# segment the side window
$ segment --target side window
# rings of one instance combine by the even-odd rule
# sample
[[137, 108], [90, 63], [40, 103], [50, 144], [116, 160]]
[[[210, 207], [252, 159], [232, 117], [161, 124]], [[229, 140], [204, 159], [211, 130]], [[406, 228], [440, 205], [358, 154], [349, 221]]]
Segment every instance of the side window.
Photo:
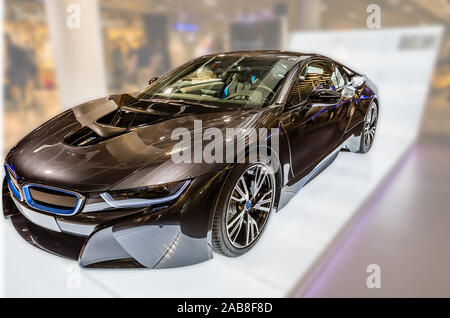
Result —
[[[310, 63], [302, 70], [292, 91], [289, 104], [292, 106], [308, 99], [312, 92], [317, 89], [334, 89], [341, 84], [343, 87], [342, 80], [343, 82], [342, 74], [337, 74], [334, 65], [326, 61], [315, 61]], [[340, 79], [337, 79], [339, 75]]]
[[329, 89], [334, 85], [331, 77], [333, 73], [333, 69], [331, 64], [322, 60], [317, 62], [312, 62], [305, 68], [304, 73], [299, 80], [299, 86], [300, 94], [302, 99], [308, 98], [314, 90], [319, 89]]

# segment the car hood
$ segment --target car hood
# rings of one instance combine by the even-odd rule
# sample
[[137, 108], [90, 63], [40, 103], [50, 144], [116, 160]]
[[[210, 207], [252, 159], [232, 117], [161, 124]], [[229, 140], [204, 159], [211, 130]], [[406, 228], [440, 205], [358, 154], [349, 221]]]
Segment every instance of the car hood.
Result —
[[[229, 108], [182, 104], [175, 102], [154, 102], [136, 100], [129, 95], [117, 95], [83, 104], [67, 111], [46, 122], [19, 142], [6, 157], [6, 161], [18, 176], [20, 182], [32, 182], [72, 189], [81, 192], [104, 191], [112, 188], [122, 180], [132, 175], [139, 180], [138, 171], [154, 162], [165, 167], [152, 181], [147, 178], [145, 182], [162, 183], [182, 178], [184, 174], [179, 171], [187, 168], [180, 165], [176, 175], [171, 175], [167, 161], [171, 159], [169, 153], [178, 140], [171, 140], [172, 131], [176, 128], [183, 127], [190, 131], [194, 130], [194, 120], [202, 120], [202, 128], [215, 127], [222, 129], [252, 124], [258, 115], [258, 111], [243, 111], [239, 108]], [[120, 109], [130, 116], [119, 122], [114, 122], [114, 115]], [[205, 169], [198, 166], [190, 169], [190, 175], [205, 173]]]

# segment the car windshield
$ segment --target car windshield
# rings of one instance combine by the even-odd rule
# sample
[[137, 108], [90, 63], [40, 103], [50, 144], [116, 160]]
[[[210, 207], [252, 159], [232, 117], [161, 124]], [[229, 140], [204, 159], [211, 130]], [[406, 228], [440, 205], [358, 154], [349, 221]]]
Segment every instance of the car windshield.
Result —
[[262, 107], [271, 104], [285, 77], [294, 64], [294, 60], [264, 56], [255, 57], [227, 55], [220, 55], [194, 61], [149, 86], [136, 97], [140, 99], [164, 99], [215, 105], [249, 105]]

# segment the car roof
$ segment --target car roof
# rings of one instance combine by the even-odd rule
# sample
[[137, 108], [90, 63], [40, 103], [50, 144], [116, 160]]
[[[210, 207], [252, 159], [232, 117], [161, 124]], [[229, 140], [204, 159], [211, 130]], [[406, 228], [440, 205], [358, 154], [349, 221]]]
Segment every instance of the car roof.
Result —
[[231, 56], [235, 55], [256, 56], [270, 56], [278, 58], [296, 58], [314, 56], [320, 56], [317, 54], [304, 53], [288, 51], [280, 50], [239, 50], [237, 51], [233, 51], [216, 53], [207, 55], [208, 56]]
[[333, 59], [323, 55], [316, 53], [305, 53], [289, 51], [279, 50], [240, 50], [236, 51], [222, 52], [211, 54], [206, 55], [202, 57], [227, 56], [239, 55], [244, 56], [257, 56], [266, 57], [268, 56], [281, 59], [288, 59], [298, 61], [307, 59], [312, 58], [322, 58], [333, 62], [343, 67], [344, 67], [352, 73], [360, 75], [360, 74], [347, 66]]

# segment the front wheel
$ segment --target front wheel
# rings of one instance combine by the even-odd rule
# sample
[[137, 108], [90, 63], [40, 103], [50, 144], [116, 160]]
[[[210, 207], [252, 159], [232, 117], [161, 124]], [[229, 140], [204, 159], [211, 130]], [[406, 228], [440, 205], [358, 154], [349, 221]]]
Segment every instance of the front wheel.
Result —
[[367, 153], [370, 149], [372, 147], [376, 132], [376, 128], [378, 119], [378, 107], [376, 103], [372, 101], [365, 116], [363, 130], [361, 134], [360, 146], [359, 153]]
[[270, 166], [261, 162], [248, 164], [238, 164], [230, 174], [225, 185], [220, 195], [217, 208], [215, 213], [212, 234], [212, 241], [214, 250], [224, 255], [231, 257], [235, 257], [243, 254], [253, 247], [260, 237], [266, 226], [272, 210], [275, 197], [275, 179], [273, 171]]

